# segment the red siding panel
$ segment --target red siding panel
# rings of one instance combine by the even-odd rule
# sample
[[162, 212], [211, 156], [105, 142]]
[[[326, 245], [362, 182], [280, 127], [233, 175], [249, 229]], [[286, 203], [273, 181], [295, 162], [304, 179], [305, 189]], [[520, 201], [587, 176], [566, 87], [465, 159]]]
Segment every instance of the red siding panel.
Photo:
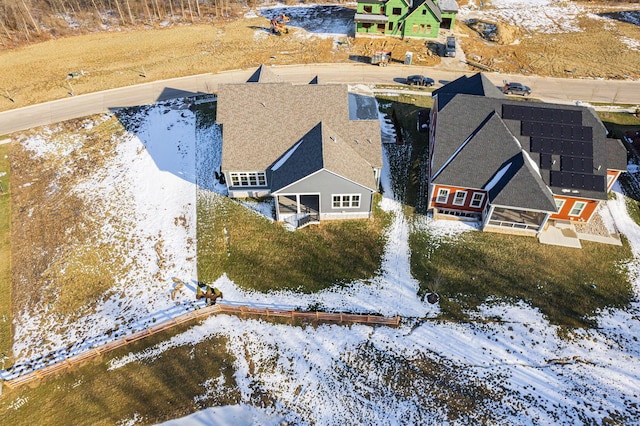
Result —
[[[487, 201], [487, 196], [485, 191], [471, 189], [460, 187], [455, 187], [440, 185], [435, 185], [429, 201], [429, 207], [431, 208], [435, 207], [443, 209], [460, 210], [471, 212], [481, 212]], [[465, 203], [461, 205], [453, 203], [455, 199], [455, 195], [457, 191], [466, 191]], [[479, 207], [472, 207], [471, 204], [474, 193], [480, 193], [484, 194], [482, 202]], [[448, 197], [446, 202], [438, 202], [437, 200], [440, 189], [445, 189], [449, 191]]]

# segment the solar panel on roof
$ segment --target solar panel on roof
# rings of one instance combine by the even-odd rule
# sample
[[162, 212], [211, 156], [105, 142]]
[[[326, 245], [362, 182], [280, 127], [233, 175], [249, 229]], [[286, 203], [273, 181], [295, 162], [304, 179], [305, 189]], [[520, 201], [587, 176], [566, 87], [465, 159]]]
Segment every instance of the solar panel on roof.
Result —
[[561, 171], [568, 171], [586, 173], [591, 173], [593, 168], [593, 163], [591, 159], [583, 157], [567, 156], [565, 155], [560, 157], [560, 165]]
[[552, 155], [543, 153], [541, 154], [540, 155], [540, 168], [547, 170], [551, 169], [553, 164]]
[[502, 106], [502, 118], [506, 119], [530, 121], [543, 121], [549, 123], [580, 125], [582, 122], [582, 110], [572, 110], [557, 108], [549, 108], [529, 106], [504, 104]]
[[538, 153], [543, 151], [541, 151], [542, 146], [542, 142], [541, 138], [531, 137], [530, 140], [530, 152], [534, 152]]
[[561, 171], [550, 171], [550, 185], [552, 186], [571, 189], [579, 189], [604, 192], [606, 180], [604, 176], [596, 175], [585, 173], [577, 173]]

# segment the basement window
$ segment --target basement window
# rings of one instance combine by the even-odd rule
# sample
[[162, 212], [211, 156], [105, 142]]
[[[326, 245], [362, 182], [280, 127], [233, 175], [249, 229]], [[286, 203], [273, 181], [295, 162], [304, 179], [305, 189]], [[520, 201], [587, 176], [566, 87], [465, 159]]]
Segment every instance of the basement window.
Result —
[[265, 172], [230, 172], [231, 186], [244, 186], [248, 187], [259, 186], [266, 186], [266, 176]]

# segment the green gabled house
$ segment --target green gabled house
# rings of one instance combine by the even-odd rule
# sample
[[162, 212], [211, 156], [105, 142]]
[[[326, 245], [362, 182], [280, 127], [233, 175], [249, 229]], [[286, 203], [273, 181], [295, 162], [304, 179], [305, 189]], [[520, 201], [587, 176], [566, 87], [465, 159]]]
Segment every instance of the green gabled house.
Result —
[[455, 0], [358, 0], [356, 13], [354, 19], [356, 27], [355, 35], [387, 35], [407, 37], [437, 38], [440, 29], [454, 29], [455, 22], [458, 6]]

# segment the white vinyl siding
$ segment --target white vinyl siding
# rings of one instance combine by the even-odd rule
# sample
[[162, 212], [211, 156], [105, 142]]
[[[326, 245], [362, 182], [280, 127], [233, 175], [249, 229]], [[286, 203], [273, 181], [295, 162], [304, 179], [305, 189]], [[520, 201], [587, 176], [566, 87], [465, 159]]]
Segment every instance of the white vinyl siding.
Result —
[[475, 208], [479, 208], [481, 207], [484, 200], [484, 198], [485, 194], [481, 192], [474, 192], [472, 198], [470, 205], [470, 206]]
[[332, 194], [332, 208], [360, 208], [360, 194]]
[[443, 188], [438, 190], [438, 195], [436, 201], [438, 203], [447, 203], [449, 195], [449, 190], [447, 189], [443, 189]]
[[465, 191], [456, 191], [453, 203], [454, 205], [463, 206], [465, 203], [467, 192]]
[[569, 214], [571, 216], [580, 216], [582, 213], [587, 204], [586, 202], [577, 201], [575, 202], [574, 202], [573, 206]]
[[230, 172], [231, 184], [233, 186], [259, 187], [267, 185], [265, 172]]

